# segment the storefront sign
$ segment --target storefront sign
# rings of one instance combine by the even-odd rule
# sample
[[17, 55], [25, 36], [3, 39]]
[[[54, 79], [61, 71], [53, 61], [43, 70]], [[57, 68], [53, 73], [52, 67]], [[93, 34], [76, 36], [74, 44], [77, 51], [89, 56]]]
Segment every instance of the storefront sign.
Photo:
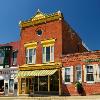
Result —
[[88, 62], [86, 63], [91, 62], [100, 62], [100, 58], [96, 58], [98, 59], [88, 59], [82, 61], [84, 62]]

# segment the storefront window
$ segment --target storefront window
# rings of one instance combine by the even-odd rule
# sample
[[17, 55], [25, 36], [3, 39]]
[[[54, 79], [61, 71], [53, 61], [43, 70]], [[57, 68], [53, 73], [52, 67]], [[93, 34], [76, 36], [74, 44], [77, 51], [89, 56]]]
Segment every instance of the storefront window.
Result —
[[40, 91], [48, 91], [48, 80], [47, 76], [45, 76], [41, 77], [43, 76], [39, 77], [39, 85]]

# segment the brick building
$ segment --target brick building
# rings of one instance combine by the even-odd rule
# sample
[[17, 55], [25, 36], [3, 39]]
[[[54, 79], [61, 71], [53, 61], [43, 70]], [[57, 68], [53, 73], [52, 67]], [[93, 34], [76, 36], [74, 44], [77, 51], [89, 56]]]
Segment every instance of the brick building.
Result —
[[9, 95], [17, 95], [17, 84], [18, 80], [14, 77], [15, 75], [18, 71], [18, 61], [17, 63], [18, 55], [17, 57], [18, 53], [18, 48], [19, 48], [18, 46], [19, 42], [17, 41], [18, 42], [13, 42], [5, 44], [1, 44], [0, 47], [0, 94]]
[[82, 95], [98, 94], [100, 93], [100, 51], [90, 51], [92, 52], [77, 53], [65, 55], [63, 55], [62, 60], [63, 65], [62, 72], [63, 92], [68, 95], [68, 94], [71, 95], [78, 95], [80, 94], [76, 91], [75, 87], [75, 83], [76, 81], [80, 81], [82, 83], [83, 89], [83, 93]]
[[64, 91], [63, 86], [62, 77], [63, 73], [62, 70], [63, 64], [61, 60], [61, 57], [64, 55], [72, 53], [79, 53], [83, 52], [88, 51], [86, 47], [84, 46], [82, 41], [78, 35], [77, 34], [64, 19], [64, 18], [61, 12], [59, 11], [52, 14], [45, 14], [41, 12], [38, 10], [35, 15], [28, 20], [26, 21], [21, 21], [20, 24], [21, 31], [20, 32], [20, 39], [19, 60], [18, 58], [19, 64], [19, 71], [17, 75], [18, 79], [18, 94], [20, 95], [27, 94], [44, 93], [53, 94], [57, 94], [61, 95], [63, 92]]

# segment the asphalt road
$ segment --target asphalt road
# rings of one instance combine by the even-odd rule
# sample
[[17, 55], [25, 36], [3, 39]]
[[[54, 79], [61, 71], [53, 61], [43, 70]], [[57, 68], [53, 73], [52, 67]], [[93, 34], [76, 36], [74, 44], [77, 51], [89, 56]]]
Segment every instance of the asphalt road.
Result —
[[100, 95], [96, 95], [98, 96], [54, 96], [40, 97], [0, 97], [0, 100], [23, 100], [21, 99], [26, 100], [100, 100]]

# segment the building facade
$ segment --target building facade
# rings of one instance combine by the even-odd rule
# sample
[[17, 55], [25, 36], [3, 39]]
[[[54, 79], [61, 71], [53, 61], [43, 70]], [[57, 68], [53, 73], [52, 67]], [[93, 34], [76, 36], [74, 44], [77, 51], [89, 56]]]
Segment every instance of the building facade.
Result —
[[68, 95], [79, 95], [78, 91], [77, 91], [75, 86], [76, 82], [81, 82], [82, 86], [83, 90], [82, 88], [81, 95], [99, 94], [100, 92], [100, 51], [92, 51], [90, 52], [78, 53], [70, 54], [63, 56], [62, 59], [63, 66], [62, 71], [63, 92]]
[[25, 21], [20, 21], [19, 25], [20, 27], [20, 38], [18, 42], [13, 42], [1, 45], [0, 46], [0, 93], [4, 93], [6, 95], [31, 95], [40, 94], [44, 94], [71, 95], [80, 95], [80, 94], [77, 88], [79, 82], [81, 87], [82, 87], [81, 94], [82, 95], [99, 94], [100, 92], [100, 51], [89, 51], [88, 49], [81, 39], [78, 35], [72, 28], [64, 19], [63, 14], [59, 11], [56, 12], [52, 14], [45, 14], [38, 10], [34, 16], [29, 19]]
[[18, 80], [14, 77], [15, 75], [18, 71], [17, 61], [18, 49], [18, 42], [13, 42], [9, 43], [0, 45], [0, 94], [3, 95], [7, 95], [5, 96], [10, 95], [17, 95], [17, 88]]
[[77, 34], [64, 19], [64, 18], [61, 12], [59, 11], [52, 14], [45, 14], [38, 10], [34, 16], [28, 20], [26, 21], [21, 21], [20, 24], [21, 31], [20, 34], [20, 40], [19, 59], [19, 71], [16, 77], [18, 77], [18, 91], [19, 95], [23, 95], [28, 94], [28, 95], [40, 93], [39, 94], [45, 93], [50, 94], [57, 94], [61, 95], [62, 93], [62, 66], [63, 68], [61, 60], [62, 55], [64, 55], [77, 52], [82, 52], [87, 51], [87, 49], [83, 44], [82, 40], [80, 38]]

